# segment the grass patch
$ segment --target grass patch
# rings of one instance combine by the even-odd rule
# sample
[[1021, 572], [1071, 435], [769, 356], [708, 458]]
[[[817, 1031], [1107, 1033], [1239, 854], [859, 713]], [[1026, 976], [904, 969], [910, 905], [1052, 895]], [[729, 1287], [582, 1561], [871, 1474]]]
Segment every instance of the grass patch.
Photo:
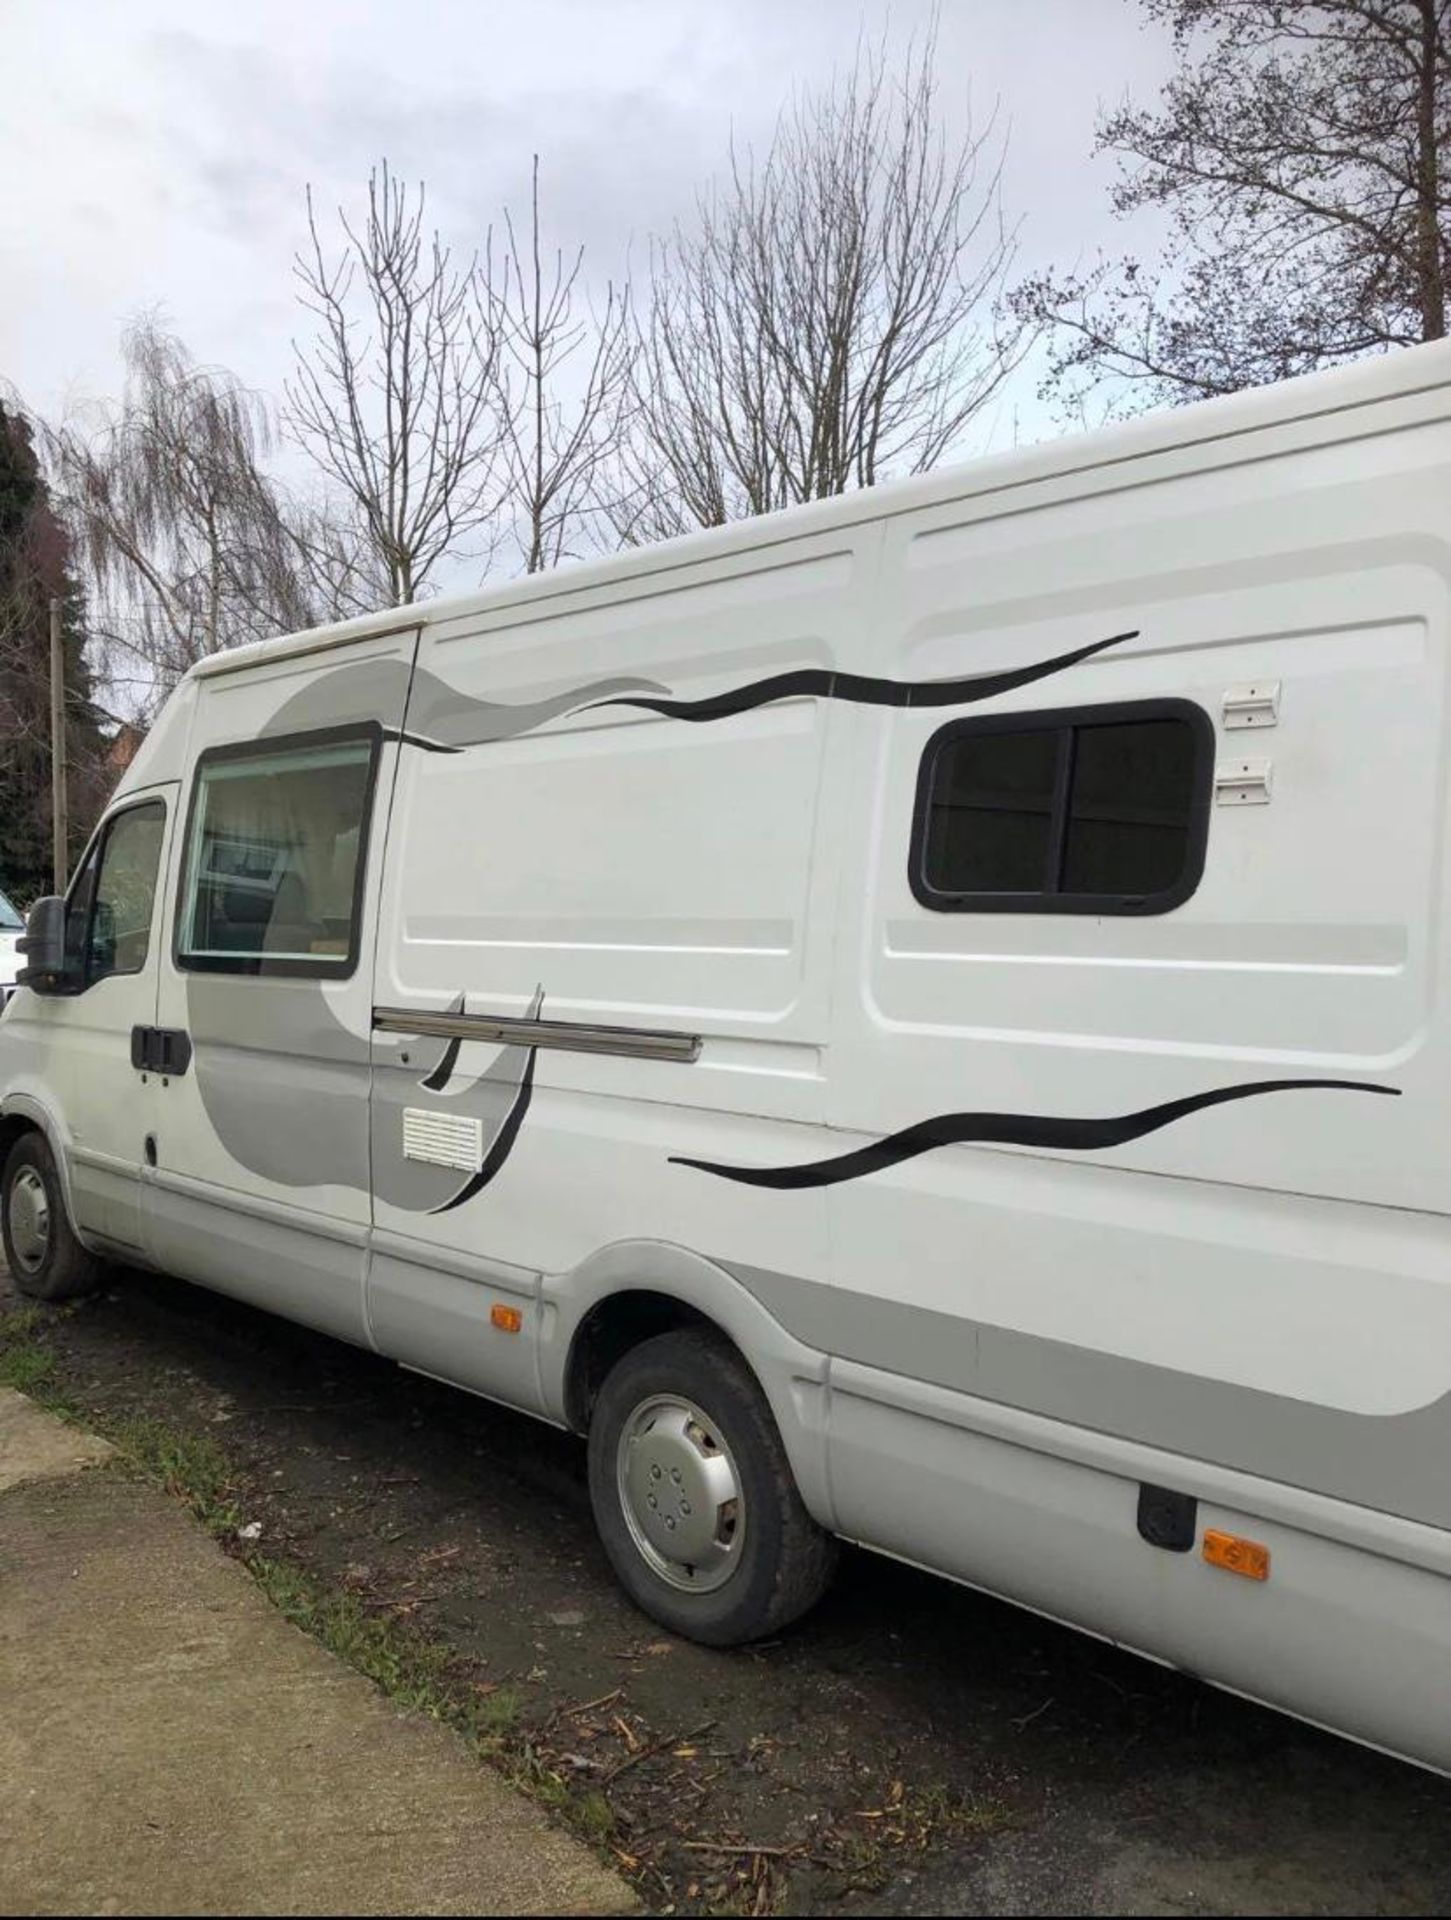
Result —
[[334, 1588], [295, 1564], [255, 1554], [246, 1561], [265, 1594], [285, 1617], [323, 1643], [332, 1653], [363, 1674], [400, 1705], [445, 1720], [454, 1720], [459, 1710], [445, 1679], [450, 1657], [446, 1650], [406, 1632], [392, 1621], [369, 1612], [355, 1595]]
[[518, 1694], [508, 1689], [500, 1689], [479, 1701], [476, 1716], [476, 1723], [479, 1737], [485, 1740], [500, 1741], [516, 1729], [522, 1716], [523, 1702]]
[[215, 1534], [233, 1533], [241, 1517], [231, 1492], [234, 1475], [223, 1452], [210, 1437], [193, 1435], [151, 1418], [139, 1417], [119, 1421], [106, 1435], [130, 1461], [146, 1475], [161, 1482], [172, 1493], [185, 1499], [199, 1519]]
[[32, 1306], [0, 1313], [0, 1348], [31, 1339], [46, 1323], [46, 1316], [42, 1309]]
[[32, 1341], [7, 1345], [0, 1353], [0, 1384], [40, 1399], [54, 1383], [56, 1368], [54, 1356], [42, 1346]]
[[0, 1385], [21, 1392], [60, 1417], [70, 1419], [75, 1417], [76, 1409], [61, 1387], [57, 1359], [41, 1336], [56, 1316], [32, 1305], [0, 1314]]
[[1011, 1826], [1014, 1820], [1008, 1809], [999, 1802], [981, 1795], [963, 1792], [942, 1786], [910, 1788], [904, 1795], [904, 1822], [909, 1831], [915, 1828], [923, 1844], [933, 1832], [955, 1838], [995, 1833]]
[[575, 1821], [580, 1831], [597, 1845], [603, 1845], [612, 1837], [615, 1827], [614, 1815], [605, 1796], [597, 1791], [581, 1796], [575, 1808]]

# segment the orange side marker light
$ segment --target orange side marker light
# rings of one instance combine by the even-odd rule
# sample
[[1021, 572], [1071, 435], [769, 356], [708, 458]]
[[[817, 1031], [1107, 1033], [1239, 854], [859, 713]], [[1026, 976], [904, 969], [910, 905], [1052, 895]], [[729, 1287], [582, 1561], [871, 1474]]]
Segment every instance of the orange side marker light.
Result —
[[494, 1304], [491, 1309], [491, 1322], [494, 1328], [509, 1334], [517, 1334], [522, 1330], [523, 1315], [520, 1309], [500, 1304]]
[[1206, 1562], [1247, 1578], [1262, 1582], [1268, 1580], [1270, 1572], [1270, 1550], [1262, 1544], [1218, 1529], [1206, 1529], [1203, 1539], [1203, 1556]]

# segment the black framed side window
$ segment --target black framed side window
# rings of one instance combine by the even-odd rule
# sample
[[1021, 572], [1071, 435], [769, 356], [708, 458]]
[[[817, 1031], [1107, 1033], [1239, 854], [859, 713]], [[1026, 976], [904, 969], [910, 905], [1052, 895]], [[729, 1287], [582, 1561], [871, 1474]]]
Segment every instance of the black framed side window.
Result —
[[950, 722], [930, 739], [921, 765], [910, 855], [910, 883], [921, 904], [940, 911], [1023, 911], [1149, 915], [1169, 911], [1191, 896], [1202, 874], [1211, 794], [1214, 736], [1208, 716], [1189, 700], [1159, 700]]
[[175, 959], [186, 970], [346, 979], [357, 965], [367, 844], [380, 735], [378, 727], [338, 730], [207, 751], [199, 757], [194, 779], [176, 922]]
[[110, 976], [141, 973], [147, 961], [165, 823], [165, 808], [160, 801], [135, 805], [116, 815], [107, 826], [94, 885], [85, 944], [85, 978], [87, 986]]
[[141, 973], [147, 964], [166, 817], [165, 804], [158, 799], [123, 807], [100, 826], [71, 882], [67, 897], [65, 946], [69, 992], [78, 993], [106, 978]]

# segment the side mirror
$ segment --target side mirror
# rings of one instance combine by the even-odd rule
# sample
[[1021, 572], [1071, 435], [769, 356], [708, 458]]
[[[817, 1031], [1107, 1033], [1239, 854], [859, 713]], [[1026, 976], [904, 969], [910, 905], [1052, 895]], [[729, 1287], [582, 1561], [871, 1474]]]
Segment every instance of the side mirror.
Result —
[[16, 943], [18, 952], [25, 956], [26, 964], [17, 975], [17, 983], [41, 994], [63, 990], [66, 980], [66, 938], [67, 910], [65, 898], [48, 895], [36, 901], [29, 912], [26, 935]]

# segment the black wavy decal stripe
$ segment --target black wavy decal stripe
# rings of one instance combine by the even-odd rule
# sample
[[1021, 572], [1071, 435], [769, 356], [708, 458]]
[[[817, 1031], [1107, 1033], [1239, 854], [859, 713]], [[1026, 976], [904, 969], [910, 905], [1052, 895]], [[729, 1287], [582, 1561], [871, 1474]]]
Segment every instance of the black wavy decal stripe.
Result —
[[421, 1083], [422, 1087], [431, 1092], [440, 1092], [445, 1088], [452, 1076], [458, 1057], [462, 1042], [459, 1038], [453, 1038], [447, 1044], [444, 1053], [438, 1065]]
[[779, 700], [808, 696], [895, 708], [928, 708], [975, 703], [1061, 672], [1115, 645], [1137, 637], [1138, 630], [1131, 630], [1022, 668], [955, 679], [914, 682], [871, 677], [825, 669], [800, 669], [772, 676], [723, 693], [694, 700], [624, 695], [598, 703], [602, 707], [629, 707], [691, 722], [707, 722], [730, 717]]
[[454, 755], [462, 751], [459, 747], [439, 742], [425, 736], [400, 729], [385, 729], [383, 735], [384, 740], [395, 740], [402, 745], [415, 746], [426, 752]]
[[513, 1148], [530, 1104], [537, 1053], [537, 1049], [531, 1046], [528, 1050], [528, 1060], [514, 1101], [479, 1170], [451, 1200], [432, 1210], [434, 1214], [446, 1213], [472, 1199], [487, 1186], [503, 1167]]
[[737, 1167], [673, 1155], [670, 1162], [744, 1184], [781, 1190], [830, 1186], [881, 1171], [941, 1147], [958, 1144], [1005, 1144], [1073, 1152], [1093, 1151], [1124, 1145], [1210, 1107], [1259, 1096], [1294, 1091], [1345, 1090], [1399, 1097], [1400, 1089], [1372, 1083], [1326, 1079], [1303, 1079], [1259, 1082], [1232, 1086], [1176, 1100], [1125, 1115], [1100, 1119], [985, 1113], [960, 1113], [935, 1116], [862, 1148], [834, 1158], [781, 1168]]
[[[538, 1047], [527, 1047], [527, 1061], [513, 1102], [478, 1171], [450, 1200], [431, 1210], [432, 1215], [444, 1214], [472, 1199], [488, 1185], [504, 1166], [514, 1146], [531, 1102]], [[537, 1020], [542, 1013], [543, 995], [542, 989], [535, 994], [534, 1016]]]
[[[462, 1044], [461, 1038], [455, 1037], [448, 1042], [439, 1063], [421, 1083], [422, 1087], [431, 1092], [439, 1092], [445, 1089], [453, 1074]], [[466, 994], [460, 992], [455, 1002], [446, 1011], [451, 1014], [462, 1014], [466, 1009]]]

